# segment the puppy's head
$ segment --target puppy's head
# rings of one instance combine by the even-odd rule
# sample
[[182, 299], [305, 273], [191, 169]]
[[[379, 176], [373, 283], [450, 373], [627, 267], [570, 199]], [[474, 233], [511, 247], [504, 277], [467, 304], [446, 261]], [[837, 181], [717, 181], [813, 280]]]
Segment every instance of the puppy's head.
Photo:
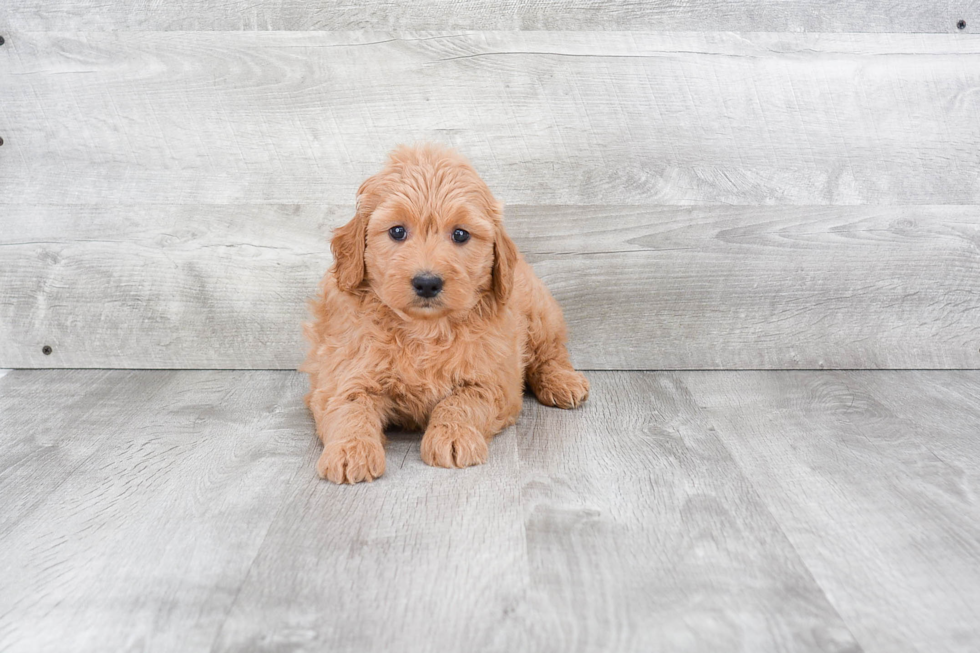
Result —
[[401, 147], [392, 152], [384, 169], [364, 182], [359, 189], [356, 215], [350, 222], [335, 231], [331, 246], [335, 259], [334, 270], [339, 288], [348, 292], [373, 292], [388, 306], [407, 319], [434, 319], [453, 314], [462, 314], [484, 304], [499, 305], [506, 301], [510, 294], [518, 250], [503, 229], [500, 205], [469, 163], [457, 153], [428, 144], [420, 147]]

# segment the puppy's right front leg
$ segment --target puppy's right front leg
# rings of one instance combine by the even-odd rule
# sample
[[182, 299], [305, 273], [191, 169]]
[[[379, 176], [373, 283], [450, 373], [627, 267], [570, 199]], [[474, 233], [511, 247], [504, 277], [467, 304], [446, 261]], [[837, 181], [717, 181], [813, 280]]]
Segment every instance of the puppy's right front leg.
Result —
[[385, 467], [383, 420], [384, 401], [381, 397], [365, 392], [346, 392], [343, 397], [332, 397], [318, 407], [314, 400], [313, 410], [318, 434], [325, 447], [316, 465], [318, 474], [322, 477], [338, 484], [371, 481], [383, 474]]

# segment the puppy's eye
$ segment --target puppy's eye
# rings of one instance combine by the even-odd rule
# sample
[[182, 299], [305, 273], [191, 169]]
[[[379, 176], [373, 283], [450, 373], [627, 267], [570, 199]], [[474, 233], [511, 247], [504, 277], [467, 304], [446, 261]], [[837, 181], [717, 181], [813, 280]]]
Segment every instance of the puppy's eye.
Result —
[[390, 228], [388, 232], [390, 236], [393, 240], [400, 241], [404, 240], [407, 236], [407, 232], [404, 227], [399, 225]]
[[452, 235], [452, 239], [457, 243], [461, 244], [467, 242], [470, 238], [470, 233], [462, 229], [455, 229]]

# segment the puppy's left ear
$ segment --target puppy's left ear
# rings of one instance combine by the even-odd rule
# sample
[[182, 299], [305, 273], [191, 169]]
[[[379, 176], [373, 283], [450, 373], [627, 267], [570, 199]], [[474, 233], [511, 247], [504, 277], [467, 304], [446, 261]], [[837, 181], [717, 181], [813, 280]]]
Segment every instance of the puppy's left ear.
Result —
[[494, 246], [494, 260], [492, 268], [492, 291], [497, 302], [501, 304], [507, 301], [511, 293], [514, 280], [514, 273], [518, 260], [518, 251], [516, 246], [506, 233], [502, 223], [498, 222], [495, 229]]

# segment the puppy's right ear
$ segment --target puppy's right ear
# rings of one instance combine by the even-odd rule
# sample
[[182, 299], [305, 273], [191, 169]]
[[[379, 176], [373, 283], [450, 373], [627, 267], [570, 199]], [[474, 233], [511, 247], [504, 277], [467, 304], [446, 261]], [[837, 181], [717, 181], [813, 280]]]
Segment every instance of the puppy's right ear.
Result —
[[364, 256], [366, 247], [366, 231], [368, 220], [379, 202], [375, 192], [379, 183], [378, 177], [371, 177], [362, 184], [358, 191], [357, 207], [355, 215], [348, 223], [334, 230], [330, 248], [334, 257], [334, 272], [339, 288], [346, 292], [354, 292], [363, 281], [366, 273]]
[[346, 292], [353, 292], [363, 281], [365, 272], [364, 255], [366, 244], [366, 221], [359, 213], [345, 225], [335, 229], [331, 244], [331, 248], [334, 258], [334, 272], [339, 288]]

